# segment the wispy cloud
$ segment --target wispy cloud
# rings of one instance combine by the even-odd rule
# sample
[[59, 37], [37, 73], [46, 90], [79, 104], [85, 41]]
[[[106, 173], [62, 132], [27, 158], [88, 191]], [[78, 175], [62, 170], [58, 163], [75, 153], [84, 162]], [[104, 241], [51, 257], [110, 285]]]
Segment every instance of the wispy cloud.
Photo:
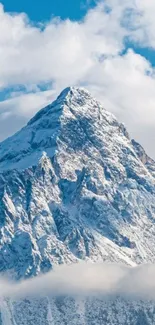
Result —
[[105, 298], [119, 296], [134, 299], [148, 299], [155, 300], [155, 278], [154, 280], [155, 265], [143, 265], [133, 268], [115, 264], [92, 264], [83, 262], [83, 263], [67, 266], [59, 266], [55, 268], [55, 270], [45, 275], [38, 276], [38, 277], [15, 284], [16, 283], [10, 283], [2, 278], [0, 281], [0, 297], [10, 297], [20, 299], [29, 296], [35, 297], [48, 295], [53, 296], [67, 295], [80, 296], [105, 296]]

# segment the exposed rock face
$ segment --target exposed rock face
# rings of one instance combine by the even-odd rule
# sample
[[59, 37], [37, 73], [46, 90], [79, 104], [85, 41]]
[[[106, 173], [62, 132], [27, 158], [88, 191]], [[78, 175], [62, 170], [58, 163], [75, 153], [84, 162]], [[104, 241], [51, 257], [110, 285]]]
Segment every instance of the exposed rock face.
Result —
[[[55, 102], [43, 109], [20, 131], [0, 144], [0, 272], [8, 272], [17, 279], [33, 276], [51, 269], [54, 264], [69, 263], [81, 260], [122, 262], [132, 266], [144, 262], [155, 262], [155, 162], [147, 156], [142, 147], [130, 138], [125, 128], [112, 114], [108, 112], [84, 89], [72, 87], [64, 90]], [[78, 320], [82, 316], [78, 316], [74, 324], [95, 324], [91, 315], [91, 321], [86, 315], [90, 313], [87, 302], [85, 302], [85, 316], [90, 320]], [[126, 321], [122, 323], [113, 316], [115, 321], [109, 320], [101, 321], [96, 324], [138, 324], [140, 323]], [[29, 320], [23, 316], [23, 323], [19, 319], [7, 324], [39, 324], [38, 320]], [[30, 302], [13, 303], [13, 311], [19, 308], [23, 303], [30, 308], [42, 302]], [[71, 324], [56, 317], [52, 323], [48, 319], [40, 324]], [[53, 303], [53, 313], [62, 313], [63, 303]], [[15, 314], [15, 318], [19, 317], [20, 313]], [[45, 306], [48, 310], [50, 302]], [[23, 312], [27, 309], [24, 305]], [[141, 306], [142, 312], [146, 314]]]

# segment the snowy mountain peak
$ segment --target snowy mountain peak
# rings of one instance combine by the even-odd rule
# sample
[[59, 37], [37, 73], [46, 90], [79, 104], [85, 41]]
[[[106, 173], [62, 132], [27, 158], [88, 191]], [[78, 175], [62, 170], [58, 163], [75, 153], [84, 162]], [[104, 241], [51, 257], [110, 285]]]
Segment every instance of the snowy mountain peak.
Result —
[[[22, 130], [0, 144], [0, 271], [17, 279], [29, 277], [49, 271], [55, 264], [72, 263], [84, 260], [93, 262], [98, 261], [119, 262], [133, 266], [143, 262], [155, 262], [155, 162], [147, 156], [143, 148], [136, 141], [131, 140], [125, 127], [84, 89], [73, 87], [65, 89], [54, 102], [38, 112]], [[141, 317], [139, 306], [116, 299], [115, 304], [98, 299], [74, 302], [73, 298], [62, 298], [47, 297], [33, 300], [29, 299], [18, 301], [1, 299], [0, 304], [2, 312], [0, 316], [0, 324], [4, 325], [23, 324], [77, 324], [132, 324], [147, 324], [145, 317]], [[154, 310], [151, 304], [145, 305], [140, 302], [142, 313], [150, 317]], [[155, 324], [155, 316], [150, 323]]]
[[60, 118], [61, 115], [69, 114], [69, 111], [74, 112], [75, 108], [80, 110], [80, 113], [84, 113], [83, 114], [87, 113], [88, 108], [93, 107], [93, 111], [94, 115], [96, 113], [94, 112], [99, 110], [99, 106], [101, 106], [91, 95], [86, 89], [79, 87], [81, 88], [75, 87], [67, 87], [67, 88], [63, 90], [54, 102], [41, 110], [29, 121], [28, 125], [30, 125], [41, 119], [45, 116], [49, 118], [58, 111], [61, 114], [57, 117]]
[[1, 224], [0, 233], [0, 265], [2, 271], [8, 270], [15, 273], [16, 277], [30, 276], [48, 270], [56, 263], [68, 263], [80, 260], [96, 260], [119, 261], [133, 266], [142, 261], [154, 261], [155, 251], [155, 228], [154, 224], [155, 214], [155, 180], [154, 176], [155, 164], [145, 153], [140, 145], [131, 140], [124, 126], [84, 89], [72, 87], [64, 90], [54, 102], [37, 113], [25, 127], [13, 136], [0, 144], [0, 220]]
[[88, 101], [95, 102], [94, 98], [91, 95], [87, 90], [83, 88], [73, 87], [67, 87], [67, 88], [63, 90], [54, 102], [41, 110], [29, 121], [28, 125], [32, 124], [33, 123], [38, 119], [43, 117], [44, 114], [47, 115], [55, 113], [56, 109], [56, 107], [58, 111], [61, 107], [63, 113], [63, 108], [65, 104], [68, 105], [73, 105], [71, 104], [77, 105], [81, 104], [83, 105], [87, 103]]
[[80, 97], [85, 98], [83, 97], [88, 98], [92, 97], [93, 98], [90, 93], [89, 91], [82, 87], [78, 87], [72, 86], [73, 87], [68, 87], [63, 90], [58, 97], [58, 99], [63, 99], [68, 98], [70, 99], [74, 97], [75, 98], [76, 98]]
[[[73, 140], [70, 149], [76, 145], [77, 141], [83, 142], [86, 137], [88, 142], [88, 135], [89, 131], [93, 134], [93, 128], [96, 129], [102, 124], [102, 120], [109, 126], [118, 128], [127, 138], [128, 136], [127, 132], [122, 124], [118, 123], [115, 117], [104, 109], [101, 104], [92, 97], [89, 92], [82, 88], [71, 87], [65, 89], [54, 102], [41, 110], [34, 116], [24, 128], [13, 136], [4, 141], [0, 145], [0, 168], [3, 169], [25, 168], [34, 165], [38, 164], [38, 161], [42, 155], [42, 152], [46, 150], [49, 156], [53, 157], [60, 141], [65, 135], [66, 145]], [[101, 132], [108, 132], [102, 128], [101, 129]], [[77, 136], [79, 132], [79, 138]]]

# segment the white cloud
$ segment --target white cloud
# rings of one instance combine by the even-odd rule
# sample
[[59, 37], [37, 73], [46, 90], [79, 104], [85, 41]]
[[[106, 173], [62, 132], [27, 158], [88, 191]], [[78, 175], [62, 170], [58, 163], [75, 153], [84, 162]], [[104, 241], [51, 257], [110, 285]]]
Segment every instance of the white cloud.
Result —
[[[137, 0], [109, 0], [99, 4], [96, 8], [89, 11], [82, 22], [73, 22], [69, 20], [63, 21], [59, 19], [53, 19], [44, 26], [33, 26], [26, 15], [13, 15], [6, 13], [1, 4], [0, 12], [0, 88], [22, 85], [27, 89], [28, 94], [14, 92], [10, 98], [0, 103], [0, 117], [1, 139], [14, 132], [21, 126], [39, 109], [51, 101], [65, 87], [69, 85], [83, 85], [90, 90], [95, 97], [101, 100], [105, 108], [114, 112], [117, 117], [126, 124], [131, 134], [142, 143], [150, 154], [155, 157], [154, 144], [152, 140], [155, 136], [154, 126], [155, 122], [155, 70], [145, 58], [137, 54], [132, 50], [121, 56], [121, 52], [124, 47], [124, 41], [127, 37], [148, 46], [155, 47], [155, 39], [154, 34], [155, 26], [153, 14], [155, 10], [155, 5], [153, 1]], [[40, 91], [39, 84], [52, 83], [52, 90]], [[14, 115], [14, 123], [11, 122]]]
[[45, 91], [39, 91], [26, 94], [18, 92], [12, 94], [12, 97], [4, 101], [0, 102], [0, 141], [1, 141], [10, 135], [13, 134], [26, 124], [30, 117], [34, 115], [38, 110], [52, 102], [55, 98], [55, 91], [53, 90], [49, 90]]
[[121, 23], [125, 27], [127, 31], [126, 35], [135, 41], [139, 42], [142, 46], [146, 46], [155, 48], [155, 33], [154, 35], [155, 25], [154, 15], [155, 9], [155, 2], [152, 0], [116, 0], [104, 0], [105, 4], [111, 9], [115, 18], [117, 17]]
[[[104, 7], [100, 6], [88, 13], [83, 22], [71, 22], [70, 20], [62, 21], [58, 19], [51, 20], [43, 29], [32, 26], [26, 17], [22, 15], [16, 15], [12, 16], [4, 12], [2, 5], [0, 8], [0, 30], [4, 32], [0, 34], [0, 72], [0, 83], [1, 87], [19, 84], [29, 85], [33, 83], [37, 84], [46, 80], [54, 81], [58, 84], [66, 84], [72, 82], [76, 82], [83, 77], [88, 70], [96, 63], [97, 57], [103, 54], [116, 54], [122, 46], [122, 39], [125, 33], [116, 19], [113, 23], [109, 22], [111, 18], [104, 11]], [[119, 32], [116, 38], [116, 30]]]
[[55, 90], [48, 90], [44, 91], [39, 91], [26, 94], [22, 92], [17, 94], [12, 94], [11, 98], [8, 99], [2, 102], [0, 102], [0, 108], [1, 116], [19, 115], [23, 116], [28, 117], [32, 114], [34, 114], [45, 105], [47, 105], [52, 102], [55, 98], [54, 93], [55, 95]]
[[27, 296], [40, 296], [51, 295], [55, 296], [64, 295], [68, 295], [89, 296], [91, 295], [99, 297], [99, 295], [108, 297], [109, 296], [118, 296], [136, 299], [141, 299], [143, 300], [148, 299], [155, 300], [155, 278], [154, 280], [155, 265], [143, 265], [135, 267], [129, 267], [116, 264], [97, 263], [93, 264], [84, 262], [77, 263], [79, 264], [58, 266], [52, 271], [44, 275], [41, 275], [35, 278], [16, 283], [11, 283], [6, 279], [0, 278], [0, 297], [23, 298]]
[[154, 17], [155, 7], [155, 2], [152, 0], [135, 0], [132, 7], [134, 11], [134, 14], [135, 15], [131, 16], [131, 22], [135, 30], [134, 29], [133, 35], [133, 39], [134, 39], [142, 44], [142, 45], [150, 47], [155, 48], [155, 32], [154, 34], [155, 26], [155, 21]]

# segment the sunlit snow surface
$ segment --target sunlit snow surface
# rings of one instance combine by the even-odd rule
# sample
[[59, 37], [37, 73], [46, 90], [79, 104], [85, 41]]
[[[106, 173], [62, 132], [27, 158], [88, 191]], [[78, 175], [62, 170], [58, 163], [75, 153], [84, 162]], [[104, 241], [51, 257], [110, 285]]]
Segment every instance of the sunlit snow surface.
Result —
[[[155, 262], [155, 162], [147, 156], [142, 147], [130, 138], [124, 126], [116, 120], [114, 116], [108, 112], [84, 89], [72, 87], [64, 90], [55, 102], [42, 110], [20, 131], [0, 144], [0, 271], [18, 279], [33, 276], [51, 269], [54, 264], [71, 263], [80, 260], [121, 262], [132, 266], [146, 262]], [[154, 315], [154, 307], [152, 303], [128, 302], [123, 301], [119, 298], [113, 302], [96, 300], [92, 301], [78, 302], [70, 298], [63, 298], [57, 299], [43, 298], [36, 301], [25, 301], [19, 302], [1, 301], [2, 313], [0, 323], [4, 325], [69, 324], [75, 325], [90, 324], [134, 324], [138, 325], [147, 324], [155, 324]], [[149, 320], [142, 323], [142, 315]]]

